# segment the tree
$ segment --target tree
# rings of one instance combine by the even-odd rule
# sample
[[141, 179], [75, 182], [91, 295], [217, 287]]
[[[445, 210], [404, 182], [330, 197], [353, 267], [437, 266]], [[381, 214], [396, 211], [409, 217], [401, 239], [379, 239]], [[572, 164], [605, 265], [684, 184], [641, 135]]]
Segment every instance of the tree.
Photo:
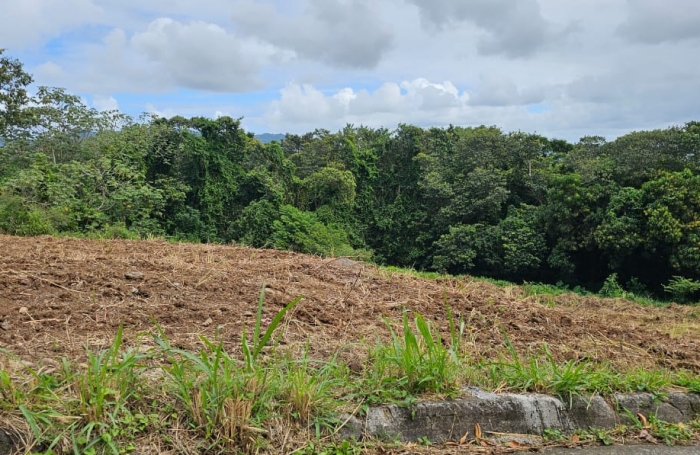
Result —
[[24, 71], [22, 63], [18, 60], [3, 56], [5, 49], [0, 49], [0, 139], [5, 140], [11, 140], [18, 136], [25, 126], [28, 120], [23, 109], [30, 101], [30, 97], [27, 91], [27, 87], [33, 82], [33, 77]]

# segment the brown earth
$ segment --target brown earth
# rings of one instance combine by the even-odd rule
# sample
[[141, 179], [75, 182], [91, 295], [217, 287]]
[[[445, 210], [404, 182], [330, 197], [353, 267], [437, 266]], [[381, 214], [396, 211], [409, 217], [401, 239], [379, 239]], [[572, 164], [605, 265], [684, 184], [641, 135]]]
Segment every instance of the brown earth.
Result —
[[[541, 353], [541, 345], [546, 342], [557, 359], [588, 359], [623, 366], [685, 368], [700, 374], [700, 308], [673, 304], [666, 308], [644, 307], [629, 301], [576, 296], [526, 296], [519, 287], [502, 288], [466, 277], [451, 279], [421, 279], [407, 273], [391, 272], [345, 258], [327, 259], [279, 251], [215, 245], [174, 244], [158, 241], [89, 240], [45, 237], [25, 238], [0, 235], [0, 346], [34, 364], [44, 359], [66, 357], [77, 362], [85, 358], [85, 348], [103, 348], [111, 342], [119, 326], [123, 324], [126, 344], [152, 345], [152, 339], [138, 334], [155, 333], [157, 322], [175, 346], [195, 348], [201, 345], [197, 335], [220, 336], [231, 353], [239, 350], [243, 326], [252, 327], [261, 287], [265, 282], [265, 317], [271, 317], [293, 298], [304, 295], [302, 302], [284, 319], [282, 343], [290, 345], [308, 340], [315, 355], [326, 356], [348, 344], [389, 335], [382, 317], [400, 323], [403, 308], [422, 314], [447, 333], [446, 303], [467, 322], [466, 346], [476, 358], [494, 358], [504, 351], [504, 330], [520, 353]], [[351, 362], [366, 354], [365, 346], [345, 350]]]

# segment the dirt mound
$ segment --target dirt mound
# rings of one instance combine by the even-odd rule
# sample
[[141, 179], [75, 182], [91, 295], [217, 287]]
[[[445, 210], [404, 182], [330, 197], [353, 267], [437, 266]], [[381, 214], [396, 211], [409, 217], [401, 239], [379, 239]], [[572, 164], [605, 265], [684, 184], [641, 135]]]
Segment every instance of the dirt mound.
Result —
[[243, 326], [252, 326], [261, 286], [265, 283], [265, 317], [270, 317], [290, 301], [303, 294], [304, 300], [285, 318], [283, 344], [309, 340], [315, 354], [327, 355], [346, 344], [388, 335], [383, 318], [399, 323], [404, 308], [422, 314], [443, 330], [447, 331], [446, 303], [467, 322], [466, 341], [474, 356], [491, 358], [502, 352], [505, 331], [519, 352], [538, 352], [545, 341], [558, 359], [580, 358], [646, 367], [688, 368], [700, 373], [700, 309], [675, 305], [665, 308], [648, 308], [632, 302], [567, 295], [542, 299], [525, 296], [519, 287], [503, 288], [466, 278], [430, 280], [384, 270], [344, 258], [328, 259], [279, 251], [215, 245], [173, 244], [160, 241], [91, 240], [43, 237], [31, 238], [0, 236], [0, 346], [31, 362], [50, 357], [84, 358], [85, 347], [100, 348], [110, 343], [120, 324], [124, 326], [127, 343], [149, 344], [149, 338], [136, 335], [154, 332], [157, 323], [177, 347], [199, 346], [198, 335], [219, 336], [234, 353], [238, 348]]

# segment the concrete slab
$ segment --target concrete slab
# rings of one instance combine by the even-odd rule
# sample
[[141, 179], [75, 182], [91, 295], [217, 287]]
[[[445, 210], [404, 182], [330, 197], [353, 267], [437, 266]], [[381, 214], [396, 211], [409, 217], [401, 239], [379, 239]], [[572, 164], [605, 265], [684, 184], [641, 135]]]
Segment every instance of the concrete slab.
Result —
[[662, 400], [649, 394], [617, 394], [609, 402], [599, 396], [577, 397], [564, 401], [553, 396], [534, 394], [494, 394], [475, 389], [467, 389], [472, 396], [460, 399], [431, 402], [421, 402], [409, 408], [396, 405], [372, 407], [363, 418], [350, 417], [346, 426], [339, 433], [342, 438], [354, 438], [358, 440], [367, 437], [390, 441], [414, 442], [426, 438], [437, 444], [457, 440], [466, 433], [473, 435], [475, 424], [479, 424], [483, 432], [490, 432], [532, 435], [542, 435], [545, 430], [556, 430], [569, 435], [577, 429], [612, 429], [618, 424], [632, 422], [627, 415], [641, 413], [647, 417], [653, 412], [659, 419], [674, 423], [690, 421], [700, 415], [700, 395], [675, 393]]

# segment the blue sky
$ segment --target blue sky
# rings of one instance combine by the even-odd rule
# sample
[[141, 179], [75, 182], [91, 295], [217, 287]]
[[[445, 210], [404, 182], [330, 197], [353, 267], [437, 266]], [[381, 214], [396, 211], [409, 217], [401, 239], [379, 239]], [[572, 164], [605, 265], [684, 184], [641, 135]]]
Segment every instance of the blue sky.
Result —
[[399, 122], [427, 126], [494, 124], [508, 131], [519, 130], [576, 141], [583, 135], [603, 135], [610, 139], [633, 130], [659, 128], [700, 119], [700, 11], [699, 0], [198, 0], [0, 0], [0, 44], [10, 56], [20, 59], [39, 85], [64, 87], [98, 109], [117, 108], [136, 117], [144, 111], [163, 115], [243, 117], [243, 126], [254, 132], [304, 132], [319, 128], [335, 130], [348, 123], [394, 128]]

